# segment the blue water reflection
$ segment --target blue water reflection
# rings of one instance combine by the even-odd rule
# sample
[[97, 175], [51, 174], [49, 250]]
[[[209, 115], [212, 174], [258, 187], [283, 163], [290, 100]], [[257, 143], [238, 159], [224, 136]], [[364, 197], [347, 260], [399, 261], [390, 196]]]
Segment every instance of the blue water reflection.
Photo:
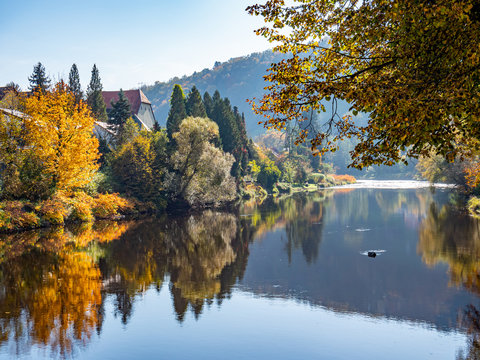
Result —
[[[184, 359], [188, 358], [235, 359], [268, 358], [370, 359], [375, 358], [404, 359], [452, 359], [477, 355], [480, 314], [477, 310], [480, 279], [480, 236], [479, 223], [449, 205], [451, 189], [338, 189], [267, 200], [260, 204], [251, 202], [229, 212], [210, 211], [122, 224], [100, 224], [64, 229], [52, 229], [3, 237], [0, 242], [0, 358], [43, 358], [114, 359], [151, 358]], [[374, 259], [361, 254], [369, 250], [384, 250]]]

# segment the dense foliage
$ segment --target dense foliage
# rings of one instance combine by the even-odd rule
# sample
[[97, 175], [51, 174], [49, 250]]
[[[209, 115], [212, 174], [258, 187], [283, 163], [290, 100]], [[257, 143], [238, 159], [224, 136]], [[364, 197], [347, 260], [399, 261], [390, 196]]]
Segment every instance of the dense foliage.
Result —
[[[310, 140], [312, 151], [322, 151], [336, 148], [336, 139], [357, 137], [359, 141], [355, 146], [352, 165], [359, 168], [375, 164], [392, 164], [398, 161], [406, 161], [404, 155], [415, 157], [435, 153], [451, 161], [457, 156], [468, 156], [478, 147], [480, 136], [477, 124], [480, 113], [478, 87], [480, 57], [478, 51], [478, 43], [480, 36], [480, 5], [474, 0], [452, 1], [391, 1], [383, 0], [355, 1], [296, 0], [287, 4], [283, 1], [271, 0], [262, 5], [248, 7], [249, 14], [261, 15], [270, 26], [259, 29], [257, 33], [278, 44], [274, 50], [291, 55], [289, 59], [272, 64], [266, 79], [271, 82], [266, 95], [258, 102], [254, 102], [257, 112], [267, 115], [266, 125], [281, 129], [290, 121], [304, 119], [303, 113], [309, 109], [324, 110], [329, 98], [345, 100], [350, 103], [353, 113], [364, 112], [369, 113], [369, 123], [363, 126], [355, 126], [349, 116], [339, 118], [334, 108], [325, 130], [315, 132], [315, 137]], [[296, 141], [305, 141], [308, 133], [303, 130]]]
[[2, 198], [43, 198], [56, 191], [70, 191], [76, 188], [81, 188], [90, 182], [98, 167], [97, 163], [98, 155], [98, 141], [93, 135], [94, 121], [85, 103], [76, 104], [74, 95], [67, 91], [67, 86], [60, 82], [52, 91], [38, 92], [24, 101], [25, 116], [2, 116], [0, 123], [0, 160], [4, 168], [2, 175]]

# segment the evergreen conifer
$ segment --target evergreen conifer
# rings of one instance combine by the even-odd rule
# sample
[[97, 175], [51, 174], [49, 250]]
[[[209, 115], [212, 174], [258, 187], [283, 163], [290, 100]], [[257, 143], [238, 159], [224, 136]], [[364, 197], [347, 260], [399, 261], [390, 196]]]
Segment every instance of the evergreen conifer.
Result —
[[204, 94], [203, 101], [207, 116], [208, 116], [208, 118], [212, 119], [212, 117], [213, 107], [214, 107], [212, 98], [208, 92], [205, 92]]
[[109, 122], [118, 126], [123, 126], [127, 120], [131, 115], [131, 107], [128, 99], [125, 95], [121, 88], [118, 97], [118, 102], [111, 101], [112, 108], [109, 114]]
[[73, 64], [70, 71], [69, 76], [69, 85], [70, 91], [73, 95], [74, 93], [76, 103], [78, 104], [83, 97], [83, 93], [82, 93], [79, 75], [78, 69], [76, 65], [77, 64]]
[[187, 98], [186, 103], [186, 111], [188, 116], [205, 118], [207, 115], [202, 99], [201, 95], [197, 88], [193, 86]]
[[106, 111], [106, 106], [102, 94], [102, 86], [101, 81], [98, 70], [95, 64], [93, 65], [91, 80], [87, 90], [87, 102], [93, 114], [97, 120], [106, 122], [108, 119]]
[[34, 67], [33, 73], [32, 74], [28, 79], [30, 83], [30, 85], [29, 89], [33, 92], [42, 91], [40, 92], [44, 92], [49, 89], [50, 83], [50, 79], [46, 76], [45, 72], [45, 68], [39, 61]]
[[179, 130], [180, 123], [187, 117], [185, 102], [185, 96], [182, 89], [180, 85], [176, 84], [173, 89], [170, 101], [170, 108], [166, 124], [167, 130], [168, 139], [172, 139], [172, 135]]

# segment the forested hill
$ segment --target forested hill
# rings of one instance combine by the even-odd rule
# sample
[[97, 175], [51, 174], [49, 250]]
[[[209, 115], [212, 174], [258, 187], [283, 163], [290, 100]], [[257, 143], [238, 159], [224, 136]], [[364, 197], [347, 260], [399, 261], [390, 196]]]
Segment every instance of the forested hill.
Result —
[[156, 82], [151, 86], [146, 86], [141, 89], [152, 103], [156, 118], [160, 125], [165, 126], [169, 108], [169, 100], [174, 85], [179, 83], [187, 94], [194, 84], [202, 94], [207, 91], [212, 95], [217, 89], [223, 97], [228, 97], [232, 106], [237, 106], [240, 112], [245, 112], [247, 132], [253, 137], [264, 132], [263, 126], [257, 123], [264, 118], [254, 114], [246, 100], [254, 97], [259, 98], [263, 95], [265, 84], [263, 77], [271, 63], [280, 61], [284, 55], [274, 53], [270, 51], [261, 52], [242, 57], [233, 58], [223, 63], [216, 62], [213, 69], [206, 69], [181, 78], [176, 77], [166, 82]]

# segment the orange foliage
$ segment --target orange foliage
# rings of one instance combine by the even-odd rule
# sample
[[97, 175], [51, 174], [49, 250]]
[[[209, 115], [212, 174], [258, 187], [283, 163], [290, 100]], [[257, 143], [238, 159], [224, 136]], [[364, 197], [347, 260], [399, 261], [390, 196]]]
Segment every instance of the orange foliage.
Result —
[[336, 182], [342, 182], [351, 183], [355, 183], [356, 181], [355, 177], [354, 177], [350, 175], [340, 175], [332, 174], [328, 176], [330, 176], [334, 178]]
[[96, 198], [94, 199], [94, 203], [93, 212], [96, 218], [100, 218], [101, 219], [106, 218], [110, 218], [114, 217], [118, 215], [118, 211], [131, 211], [134, 206], [131, 202], [126, 199], [122, 198], [117, 194], [101, 194]]
[[58, 348], [62, 355], [71, 354], [74, 340], [86, 341], [90, 338], [98, 323], [98, 309], [102, 302], [101, 291], [101, 275], [98, 268], [86, 253], [64, 253], [60, 255], [58, 270], [53, 270], [45, 274], [42, 285], [33, 295], [28, 304], [32, 323], [32, 333], [35, 340], [40, 343]]
[[480, 184], [480, 162], [471, 162], [467, 165], [466, 165], [464, 169], [465, 173], [465, 178], [469, 187], [473, 188]]

